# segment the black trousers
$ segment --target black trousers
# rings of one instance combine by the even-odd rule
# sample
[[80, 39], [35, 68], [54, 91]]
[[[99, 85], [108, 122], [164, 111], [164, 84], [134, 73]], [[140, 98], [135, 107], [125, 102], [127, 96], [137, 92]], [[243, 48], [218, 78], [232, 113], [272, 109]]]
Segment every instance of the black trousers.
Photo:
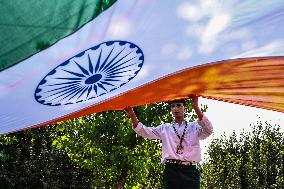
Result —
[[164, 189], [200, 189], [200, 173], [196, 166], [194, 165], [188, 166], [169, 163], [165, 165], [164, 173], [163, 177]]

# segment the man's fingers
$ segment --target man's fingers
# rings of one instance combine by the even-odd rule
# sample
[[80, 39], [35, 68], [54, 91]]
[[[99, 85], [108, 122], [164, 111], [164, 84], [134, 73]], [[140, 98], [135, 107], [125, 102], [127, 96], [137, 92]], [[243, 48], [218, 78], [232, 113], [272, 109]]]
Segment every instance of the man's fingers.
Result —
[[193, 99], [191, 100], [198, 98], [198, 96], [194, 94], [192, 94], [187, 97], [191, 99]]
[[132, 107], [128, 106], [124, 108], [124, 112], [125, 110], [129, 117], [133, 112], [133, 111]]
[[130, 117], [130, 107], [128, 106], [124, 108], [125, 113], [126, 111], [126, 115], [129, 119]]

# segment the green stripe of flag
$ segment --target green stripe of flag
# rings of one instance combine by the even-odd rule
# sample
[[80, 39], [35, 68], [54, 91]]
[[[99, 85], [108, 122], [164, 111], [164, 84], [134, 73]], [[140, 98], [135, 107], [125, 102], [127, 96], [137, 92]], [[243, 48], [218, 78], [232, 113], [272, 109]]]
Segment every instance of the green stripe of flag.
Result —
[[64, 37], [72, 33], [94, 18], [114, 3], [117, 0], [27, 0], [11, 0], [9, 1], [1, 1], [0, 6], [0, 71], [12, 66], [26, 58], [48, 47]]

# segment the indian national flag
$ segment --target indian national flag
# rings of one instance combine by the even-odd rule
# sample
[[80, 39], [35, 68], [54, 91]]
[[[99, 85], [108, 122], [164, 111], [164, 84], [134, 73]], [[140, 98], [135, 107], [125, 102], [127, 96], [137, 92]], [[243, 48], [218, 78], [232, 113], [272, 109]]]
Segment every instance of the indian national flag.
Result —
[[112, 110], [120, 110], [128, 106], [135, 106], [186, 97], [194, 94], [202, 97], [284, 112], [284, 0], [249, 0], [245, 1], [193, 0], [86, 0], [82, 1], [76, 0], [45, 1], [41, 0], [13, 0], [1, 2], [0, 33], [0, 130], [1, 134], [56, 122], [97, 112]]

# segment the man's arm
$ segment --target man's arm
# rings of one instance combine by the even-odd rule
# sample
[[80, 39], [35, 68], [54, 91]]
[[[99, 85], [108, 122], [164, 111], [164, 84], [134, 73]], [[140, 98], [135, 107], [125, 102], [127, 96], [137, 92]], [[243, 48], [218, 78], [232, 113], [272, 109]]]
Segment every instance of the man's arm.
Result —
[[199, 131], [199, 137], [200, 139], [204, 139], [211, 135], [213, 132], [213, 127], [211, 123], [207, 118], [200, 109], [198, 105], [198, 98], [197, 96], [193, 96], [192, 98], [192, 102], [193, 108], [195, 111], [198, 117], [198, 122], [201, 127], [201, 129]]
[[199, 121], [201, 121], [203, 117], [204, 116], [202, 111], [200, 109], [198, 105], [198, 97], [197, 96], [193, 96], [192, 99], [192, 104], [193, 108], [196, 113], [198, 117]]
[[132, 107], [126, 107], [125, 110], [130, 118], [132, 122], [134, 130], [136, 128], [139, 122], [139, 121], [135, 113], [136, 112], [134, 112]]
[[131, 107], [126, 107], [125, 110], [130, 118], [132, 122], [133, 126], [133, 130], [139, 135], [145, 138], [154, 139], [161, 139], [161, 134], [160, 136], [161, 131], [161, 127], [148, 127], [142, 124], [137, 117], [135, 113]]

